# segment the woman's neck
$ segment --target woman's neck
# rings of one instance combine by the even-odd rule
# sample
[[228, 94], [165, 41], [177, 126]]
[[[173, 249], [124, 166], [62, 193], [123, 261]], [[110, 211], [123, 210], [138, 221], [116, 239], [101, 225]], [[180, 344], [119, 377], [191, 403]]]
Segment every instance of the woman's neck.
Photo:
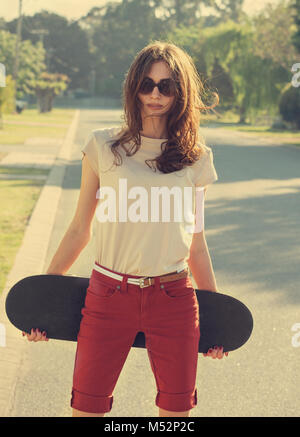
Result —
[[167, 138], [167, 134], [165, 130], [160, 131], [162, 132], [157, 131], [153, 132], [154, 131], [145, 130], [147, 131], [141, 130], [139, 134], [147, 138], [162, 139], [163, 139]]

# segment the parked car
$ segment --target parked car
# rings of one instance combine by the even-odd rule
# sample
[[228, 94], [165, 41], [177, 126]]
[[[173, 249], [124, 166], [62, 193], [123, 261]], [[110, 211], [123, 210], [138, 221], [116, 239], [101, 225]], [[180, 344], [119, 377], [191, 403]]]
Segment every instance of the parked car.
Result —
[[27, 106], [27, 102], [23, 100], [16, 100], [16, 109], [17, 113], [21, 113], [26, 106]]

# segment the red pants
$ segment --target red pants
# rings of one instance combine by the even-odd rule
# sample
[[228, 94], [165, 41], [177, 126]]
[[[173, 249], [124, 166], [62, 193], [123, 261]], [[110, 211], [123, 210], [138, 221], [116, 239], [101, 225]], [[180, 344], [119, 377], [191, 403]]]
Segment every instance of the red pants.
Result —
[[145, 332], [146, 346], [157, 388], [156, 405], [170, 411], [185, 411], [197, 406], [197, 391], [195, 387], [198, 356], [198, 346], [200, 337], [198, 303], [190, 277], [171, 281], [160, 284], [160, 278], [155, 276], [155, 284], [142, 288], [137, 285], [127, 283], [127, 277], [138, 278], [139, 276], [123, 275], [123, 281], [109, 277], [93, 269], [87, 291], [78, 338], [73, 378], [71, 407], [81, 411], [95, 413], [103, 413], [111, 411], [113, 400], [113, 391], [123, 366], [136, 336], [139, 331]]

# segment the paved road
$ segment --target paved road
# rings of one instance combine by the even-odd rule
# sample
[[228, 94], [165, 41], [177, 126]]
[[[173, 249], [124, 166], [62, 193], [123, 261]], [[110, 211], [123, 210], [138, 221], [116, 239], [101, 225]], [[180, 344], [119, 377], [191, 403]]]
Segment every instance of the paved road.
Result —
[[[207, 144], [213, 148], [215, 164], [220, 180], [211, 186], [207, 194], [205, 219], [206, 225], [206, 235], [219, 289], [244, 301], [252, 309], [255, 325], [252, 337], [244, 347], [220, 361], [199, 356], [197, 381], [198, 393], [198, 405], [192, 412], [191, 417], [214, 416], [298, 416], [300, 408], [299, 394], [300, 380], [300, 349], [292, 346], [292, 326], [300, 320], [300, 295], [299, 291], [300, 275], [300, 237], [299, 228], [300, 206], [300, 149], [276, 146], [219, 129], [203, 129]], [[76, 344], [51, 340], [47, 343], [28, 343], [28, 348], [19, 377], [12, 416], [36, 416], [59, 417], [72, 415], [69, 404]], [[156, 392], [155, 381], [145, 349], [131, 349], [115, 389], [113, 409], [106, 417], [136, 417], [157, 416], [158, 410], [154, 403]], [[63, 193], [57, 214], [57, 220], [47, 258], [49, 263], [74, 213], [80, 185], [81, 147], [90, 129], [118, 124], [120, 120], [120, 112], [115, 110], [103, 111], [82, 110], [72, 162], [66, 174]], [[90, 242], [70, 270], [70, 274], [89, 275], [92, 267], [94, 246]]]

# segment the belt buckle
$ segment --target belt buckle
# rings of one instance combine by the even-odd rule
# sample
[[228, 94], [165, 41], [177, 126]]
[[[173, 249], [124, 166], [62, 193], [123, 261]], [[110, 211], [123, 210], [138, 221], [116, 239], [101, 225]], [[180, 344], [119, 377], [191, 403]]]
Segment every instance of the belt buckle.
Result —
[[152, 278], [148, 277], [143, 277], [145, 278], [140, 278], [139, 280], [139, 284], [140, 288], [143, 288], [151, 285], [151, 283], [149, 283], [145, 285], [144, 281], [146, 280], [150, 280]]

